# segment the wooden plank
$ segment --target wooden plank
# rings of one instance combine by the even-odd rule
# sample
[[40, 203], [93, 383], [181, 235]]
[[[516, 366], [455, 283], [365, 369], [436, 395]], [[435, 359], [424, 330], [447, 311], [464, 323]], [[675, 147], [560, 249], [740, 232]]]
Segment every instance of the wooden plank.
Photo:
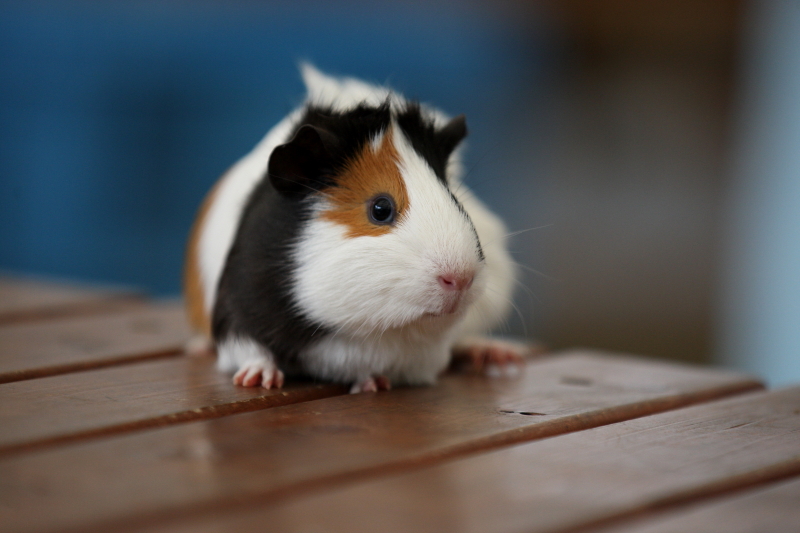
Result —
[[129, 431], [221, 416], [310, 400], [346, 393], [347, 389], [341, 386], [291, 382], [282, 390], [232, 386], [230, 376], [217, 372], [214, 357], [179, 357], [136, 364], [11, 383], [0, 386], [0, 457], [13, 453], [28, 452], [33, 449]]
[[[800, 473], [800, 387], [776, 392], [756, 393], [535, 442], [387, 478], [337, 488], [271, 505], [266, 501], [196, 520], [188, 514], [182, 522], [153, 523], [140, 530], [181, 532], [246, 531], [266, 524], [275, 531], [418, 532], [587, 532], [600, 525], [616, 532], [620, 521], [655, 510], [693, 502], [705, 497]], [[674, 531], [698, 531], [693, 526]]]
[[317, 489], [418, 467], [514, 443], [579, 430], [757, 388], [760, 384], [741, 375], [628, 358], [576, 352], [530, 363], [517, 378], [495, 379], [472, 375], [448, 375], [434, 387], [398, 389], [383, 393], [343, 396], [145, 432], [0, 460], [0, 531], [63, 531], [93, 527], [117, 532], [123, 527], [255, 501], [260, 504]]
[[44, 322], [17, 324], [0, 327], [0, 383], [22, 380], [139, 360], [180, 354], [183, 346], [190, 335], [182, 306], [175, 302], [148, 305], [144, 308], [92, 317], [65, 318]]
[[38, 320], [46, 320], [58, 317], [93, 314], [122, 309], [142, 304], [142, 298], [129, 291], [117, 291], [93, 288], [22, 278], [0, 277], [0, 325]]
[[616, 524], [612, 527], [592, 530], [592, 533], [747, 533], [787, 532], [800, 531], [800, 478], [793, 478], [787, 481], [770, 484], [764, 487], [709, 501], [704, 500], [694, 505], [660, 514], [649, 513], [645, 516], [626, 524]]

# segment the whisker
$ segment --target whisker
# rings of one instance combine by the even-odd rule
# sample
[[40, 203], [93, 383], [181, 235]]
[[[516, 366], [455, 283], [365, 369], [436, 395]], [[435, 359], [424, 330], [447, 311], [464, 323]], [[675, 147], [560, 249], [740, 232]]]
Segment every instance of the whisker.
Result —
[[[503, 235], [501, 238], [506, 239], [514, 237], [523, 233], [546, 228], [555, 225], [552, 223], [543, 225], [529, 228], [528, 228]], [[489, 241], [488, 241], [483, 244], [485, 246], [489, 246], [498, 240], [494, 239]]]
[[542, 300], [536, 296], [534, 292], [521, 281], [517, 279], [513, 279], [514, 283], [520, 286], [525, 292], [531, 300], [532, 304], [534, 299], [538, 304], [543, 304]]
[[516, 261], [512, 260], [512, 261], [516, 266], [532, 273], [536, 274], [549, 281], [555, 282], [559, 282], [559, 279], [548, 275], [538, 270], [532, 268], [526, 265]]
[[[509, 333], [511, 328], [509, 319], [507, 318], [503, 318], [499, 325], [500, 333]], [[494, 309], [494, 314], [496, 317], [499, 313], [497, 304], [494, 302], [489, 302]], [[481, 317], [484, 318], [486, 317], [486, 313], [482, 310], [480, 310]]]
[[[478, 159], [469, 166], [461, 177], [461, 181], [459, 182], [459, 186], [454, 193], [458, 193], [460, 189], [464, 184], [472, 173], [476, 169], [483, 163], [485, 159], [495, 151], [499, 145], [499, 142], [497, 142], [492, 146], [487, 147], [483, 152], [478, 158]], [[480, 181], [476, 183], [482, 183], [485, 179]]]
[[526, 322], [520, 310], [514, 303], [511, 299], [503, 295], [497, 291], [487, 286], [486, 289], [496, 294], [508, 302], [510, 306], [514, 309], [522, 324], [524, 337], [527, 338], [528, 336], [527, 331], [527, 327]]
[[542, 229], [553, 226], [555, 224], [551, 223], [550, 224], [540, 225], [542, 226], [533, 227], [513, 232], [509, 233], [505, 235], [505, 238], [510, 238], [526, 232]]

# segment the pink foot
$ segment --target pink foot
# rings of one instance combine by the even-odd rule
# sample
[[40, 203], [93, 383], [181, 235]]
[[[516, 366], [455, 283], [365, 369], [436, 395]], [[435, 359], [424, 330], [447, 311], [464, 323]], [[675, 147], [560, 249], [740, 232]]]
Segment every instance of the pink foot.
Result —
[[276, 388], [282, 388], [284, 381], [284, 375], [272, 362], [266, 361], [254, 361], [243, 364], [233, 377], [233, 383], [237, 385], [249, 387], [261, 386], [267, 389]]
[[497, 339], [483, 338], [474, 338], [453, 347], [453, 358], [457, 366], [467, 366], [476, 371], [481, 371], [491, 374], [516, 374], [524, 364], [526, 358], [537, 353], [536, 348], [525, 344]]
[[353, 394], [363, 392], [376, 392], [380, 390], [390, 390], [391, 386], [390, 381], [384, 376], [373, 376], [363, 381], [353, 384], [350, 393]]

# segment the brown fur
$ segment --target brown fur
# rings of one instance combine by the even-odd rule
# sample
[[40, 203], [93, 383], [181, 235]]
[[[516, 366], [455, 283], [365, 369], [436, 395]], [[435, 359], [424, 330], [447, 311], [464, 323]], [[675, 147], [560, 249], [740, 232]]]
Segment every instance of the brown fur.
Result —
[[215, 200], [219, 185], [224, 179], [226, 175], [222, 176], [204, 199], [192, 226], [185, 259], [183, 283], [186, 311], [191, 327], [195, 332], [204, 334], [207, 338], [211, 338], [211, 327], [210, 318], [205, 309], [204, 297], [205, 297], [199, 266], [199, 242], [201, 234], [206, 222], [206, 217], [211, 206]]
[[388, 225], [376, 225], [369, 220], [367, 210], [367, 202], [378, 194], [387, 193], [393, 197], [397, 211], [395, 220], [400, 221], [408, 205], [408, 197], [404, 182], [398, 167], [399, 157], [392, 140], [392, 131], [390, 127], [385, 134], [377, 151], [373, 150], [371, 143], [367, 143], [360, 155], [350, 162], [338, 180], [338, 186], [328, 190], [328, 197], [332, 206], [321, 214], [321, 218], [347, 227], [347, 237], [378, 236], [390, 232], [392, 228]]

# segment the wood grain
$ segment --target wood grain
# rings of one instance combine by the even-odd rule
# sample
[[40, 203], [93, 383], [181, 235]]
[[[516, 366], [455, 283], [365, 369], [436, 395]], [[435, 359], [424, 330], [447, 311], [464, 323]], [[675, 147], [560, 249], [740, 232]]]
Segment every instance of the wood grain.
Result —
[[94, 368], [133, 361], [179, 354], [190, 335], [182, 306], [175, 302], [148, 305], [150, 306], [91, 317], [64, 318], [42, 322], [9, 325], [0, 327], [0, 384], [9, 382]]
[[290, 382], [281, 390], [232, 386], [230, 376], [217, 372], [214, 357], [179, 357], [103, 369], [11, 383], [0, 386], [0, 457], [13, 453], [27, 452], [37, 448], [129, 431], [221, 416], [321, 398], [348, 392], [343, 386]]
[[38, 320], [46, 320], [58, 317], [94, 314], [131, 307], [137, 305], [142, 305], [143, 301], [131, 291], [118, 291], [98, 289], [23, 278], [0, 277], [0, 325]]
[[[490, 532], [588, 532], [601, 525], [616, 533], [624, 519], [697, 501], [704, 497], [800, 473], [800, 387], [776, 392], [756, 393], [535, 442], [379, 480], [345, 486], [271, 505], [267, 502], [197, 521], [190, 518], [181, 523], [158, 523], [146, 530], [186, 532], [246, 531], [267, 523], [275, 531]], [[770, 500], [779, 508], [791, 507], [796, 516], [798, 499], [789, 500], [799, 490], [792, 483], [780, 493], [784, 501]], [[711, 511], [701, 508], [699, 522], [686, 518], [670, 531], [694, 532]], [[752, 505], [772, 498], [762, 494]], [[764, 509], [750, 517], [750, 523], [764, 513]], [[732, 531], [724, 527], [710, 531]]]
[[704, 500], [694, 505], [658, 515], [650, 514], [631, 523], [622, 525], [616, 523], [613, 527], [593, 530], [593, 533], [747, 533], [791, 532], [800, 530], [800, 478], [793, 478], [787, 481], [770, 484], [764, 487], [709, 501]]
[[254, 503], [261, 505], [313, 491], [408, 470], [518, 442], [576, 431], [756, 388], [761, 385], [742, 375], [625, 358], [577, 352], [530, 363], [519, 377], [499, 380], [473, 375], [446, 375], [437, 386], [380, 393], [342, 396], [85, 443], [0, 460], [0, 531], [61, 531], [95, 529], [119, 531], [125, 528]]

